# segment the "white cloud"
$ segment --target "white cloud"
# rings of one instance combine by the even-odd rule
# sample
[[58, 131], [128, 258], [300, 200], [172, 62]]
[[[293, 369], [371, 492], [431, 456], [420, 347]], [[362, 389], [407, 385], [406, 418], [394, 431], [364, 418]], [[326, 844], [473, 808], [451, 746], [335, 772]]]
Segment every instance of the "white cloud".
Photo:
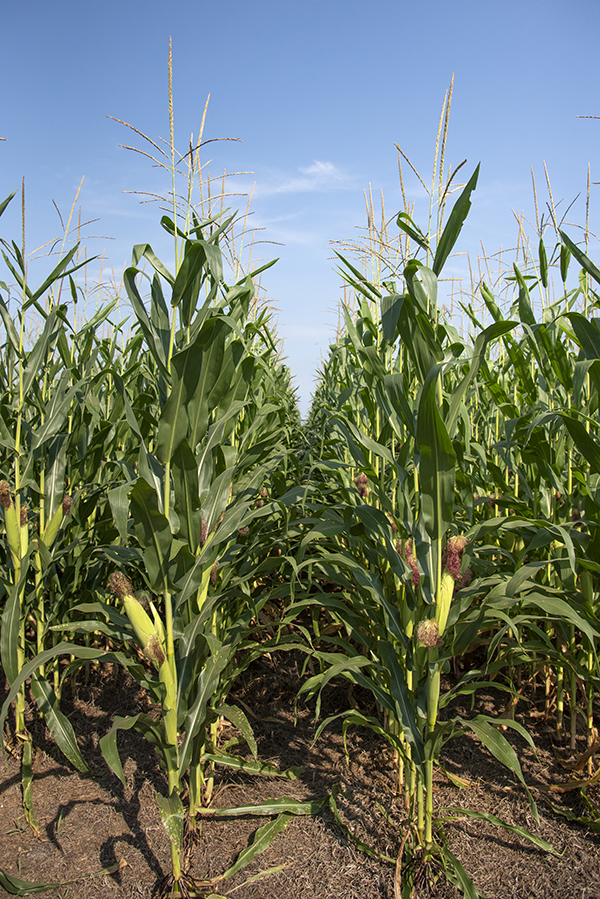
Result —
[[299, 168], [299, 175], [289, 177], [281, 176], [272, 177], [263, 182], [257, 179], [254, 196], [265, 196], [275, 194], [312, 192], [351, 186], [349, 177], [332, 162], [316, 160], [309, 166]]

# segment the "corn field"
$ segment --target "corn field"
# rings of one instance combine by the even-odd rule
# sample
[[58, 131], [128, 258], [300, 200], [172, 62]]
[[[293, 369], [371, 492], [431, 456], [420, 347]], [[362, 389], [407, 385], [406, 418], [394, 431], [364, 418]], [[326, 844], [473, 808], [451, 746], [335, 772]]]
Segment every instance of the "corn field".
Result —
[[[370, 272], [341, 252], [337, 257], [352, 301], [343, 308], [343, 326], [322, 367], [307, 421], [301, 422], [291, 375], [282, 357], [271, 312], [257, 300], [257, 279], [266, 266], [225, 274], [234, 220], [222, 209], [177, 208], [160, 220], [176, 247], [172, 271], [147, 244], [136, 245], [122, 281], [131, 320], [125, 328], [117, 300], [102, 304], [87, 322], [73, 317], [80, 267], [76, 247], [64, 252], [39, 288], [29, 284], [24, 246], [2, 240], [7, 283], [0, 282], [1, 347], [0, 488], [3, 528], [0, 544], [1, 659], [8, 692], [0, 715], [5, 751], [19, 759], [22, 805], [29, 827], [36, 829], [34, 745], [25, 710], [34, 703], [66, 763], [84, 774], [90, 768], [60, 702], [65, 684], [111, 665], [123, 669], [147, 696], [154, 712], [117, 717], [99, 743], [107, 766], [126, 784], [117, 734], [135, 729], [164, 770], [164, 791], [155, 797], [170, 842], [171, 868], [157, 885], [159, 896], [218, 896], [224, 882], [259, 855], [296, 816], [337, 811], [336, 792], [305, 803], [284, 797], [241, 808], [220, 808], [215, 801], [215, 781], [221, 768], [259, 776], [294, 777], [260, 759], [249, 712], [230, 699], [237, 679], [261, 656], [304, 660], [296, 693], [314, 707], [317, 739], [331, 726], [369, 729], [392, 749], [403, 822], [393, 856], [395, 899], [425, 895], [430, 870], [470, 898], [478, 895], [468, 873], [445, 842], [443, 821], [470, 810], [435, 807], [434, 786], [444, 745], [472, 733], [519, 782], [531, 809], [532, 829], [516, 828], [489, 814], [488, 824], [514, 831], [544, 853], [557, 851], [536, 833], [537, 803], [509, 737], [515, 733], [534, 748], [536, 735], [514, 716], [536, 682], [542, 690], [545, 714], [572, 758], [579, 791], [598, 782], [598, 733], [593, 709], [599, 686], [600, 525], [600, 316], [600, 269], [563, 228], [505, 276], [511, 302], [501, 302], [498, 285], [478, 282], [476, 296], [462, 302], [469, 334], [461, 333], [442, 309], [438, 282], [459, 240], [479, 175], [476, 169], [453, 203], [440, 173], [442, 203], [423, 231], [405, 208], [396, 218], [398, 254]], [[207, 817], [250, 815], [268, 819], [231, 869], [202, 884], [190, 874], [189, 859]], [[503, 716], [457, 713], [457, 701], [493, 686], [507, 697]], [[372, 700], [326, 717], [320, 715], [324, 689], [342, 681]], [[26, 883], [3, 869], [0, 884], [9, 894], [24, 895], [53, 885]], [[237, 751], [223, 740], [223, 721], [237, 729]], [[591, 806], [586, 827], [600, 832], [600, 811]]]

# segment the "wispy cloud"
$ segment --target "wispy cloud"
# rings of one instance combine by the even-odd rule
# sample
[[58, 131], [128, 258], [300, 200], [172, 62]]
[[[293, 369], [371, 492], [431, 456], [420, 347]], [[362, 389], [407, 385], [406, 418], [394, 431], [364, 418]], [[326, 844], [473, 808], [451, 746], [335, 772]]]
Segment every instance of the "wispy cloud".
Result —
[[298, 168], [299, 174], [290, 177], [282, 174], [272, 175], [263, 181], [258, 177], [254, 193], [256, 197], [277, 194], [314, 192], [340, 188], [347, 188], [352, 186], [351, 181], [347, 174], [330, 161], [315, 160], [310, 166]]

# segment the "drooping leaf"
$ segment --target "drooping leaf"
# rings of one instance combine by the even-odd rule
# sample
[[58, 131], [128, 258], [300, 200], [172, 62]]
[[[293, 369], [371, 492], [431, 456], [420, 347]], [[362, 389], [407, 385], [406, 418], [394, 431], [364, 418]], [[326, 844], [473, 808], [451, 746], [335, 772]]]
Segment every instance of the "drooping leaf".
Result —
[[273, 820], [265, 824], [257, 830], [251, 844], [239, 854], [234, 864], [223, 873], [219, 879], [228, 879], [245, 867], [258, 855], [264, 852], [271, 844], [277, 835], [283, 831], [294, 817], [293, 813], [287, 812], [282, 812]]
[[534, 834], [526, 828], [519, 826], [508, 824], [493, 814], [483, 812], [479, 812], [461, 808], [448, 807], [443, 809], [443, 814], [460, 817], [467, 817], [486, 822], [516, 835], [530, 842], [538, 848], [555, 856], [560, 856], [560, 853], [555, 850], [551, 844]]
[[432, 267], [434, 274], [439, 275], [459, 236], [471, 206], [471, 195], [477, 184], [480, 166], [478, 165], [470, 179], [455, 204], [438, 242]]
[[[575, 258], [586, 272], [596, 281], [600, 284], [600, 270], [568, 235], [563, 231], [559, 229], [559, 232], [565, 246], [568, 250]], [[566, 273], [562, 280], [566, 280]]]
[[31, 677], [31, 689], [34, 698], [58, 747], [77, 770], [84, 773], [89, 770], [80, 752], [73, 727], [68, 718], [61, 712], [53, 689], [46, 679], [37, 670]]
[[139, 478], [130, 494], [130, 506], [137, 537], [142, 551], [149, 581], [153, 589], [161, 593], [168, 581], [169, 572], [168, 567], [172, 541], [171, 529], [167, 518], [159, 511], [156, 493], [144, 478]]
[[247, 717], [243, 710], [236, 706], [229, 704], [222, 704], [217, 711], [220, 715], [225, 717], [238, 729], [244, 738], [254, 758], [258, 759], [258, 752], [257, 745], [253, 730]]
[[294, 815], [314, 815], [328, 802], [328, 796], [313, 800], [301, 801], [288, 797], [266, 800], [261, 803], [231, 808], [200, 808], [196, 812], [205, 817], [209, 816], [222, 817], [239, 817], [247, 815], [258, 816], [265, 816], [278, 815], [286, 811]]

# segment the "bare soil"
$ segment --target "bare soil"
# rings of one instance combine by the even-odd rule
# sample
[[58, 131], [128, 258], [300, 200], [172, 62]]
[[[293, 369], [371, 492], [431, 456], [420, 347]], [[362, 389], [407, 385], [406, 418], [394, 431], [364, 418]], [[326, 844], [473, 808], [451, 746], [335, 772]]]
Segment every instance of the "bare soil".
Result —
[[[37, 834], [26, 824], [21, 805], [19, 762], [15, 755], [0, 772], [0, 869], [23, 880], [60, 884], [44, 895], [58, 899], [156, 897], [157, 885], [170, 868], [170, 847], [154, 799], [156, 792], [166, 792], [165, 778], [150, 747], [133, 732], [121, 732], [119, 739], [128, 789], [107, 768], [97, 744], [116, 714], [133, 714], [145, 706], [137, 685], [120, 672], [104, 667], [79, 676], [77, 685], [64, 689], [63, 707], [73, 724], [91, 773], [80, 776], [62, 757], [32, 709], [28, 721], [36, 747], [33, 797], [39, 830]], [[457, 807], [493, 814], [507, 823], [528, 828], [556, 848], [558, 859], [508, 831], [462, 816], [443, 824], [449, 848], [460, 860], [482, 895], [492, 899], [600, 899], [600, 836], [558, 814], [552, 807], [577, 815], [593, 815], [579, 790], [548, 794], [540, 786], [570, 779], [555, 757], [554, 722], [541, 719], [535, 702], [520, 702], [516, 716], [535, 736], [537, 755], [518, 734], [506, 733], [516, 750], [539, 807], [540, 822], [537, 826], [524, 788], [471, 736], [460, 737], [445, 746], [441, 760], [446, 771], [469, 784], [459, 790], [440, 769], [437, 773], [436, 808]], [[405, 831], [405, 808], [395, 792], [395, 763], [388, 747], [369, 731], [356, 728], [349, 730], [346, 759], [339, 722], [332, 725], [314, 745], [314, 709], [301, 704], [293, 714], [300, 673], [291, 659], [274, 657], [254, 663], [229, 699], [250, 711], [261, 759], [285, 768], [303, 766], [297, 779], [257, 778], [219, 768], [213, 806], [238, 806], [287, 795], [302, 800], [325, 796], [339, 783], [339, 812], [350, 831], [380, 856], [396, 859]], [[394, 899], [394, 863], [361, 852], [325, 806], [317, 815], [296, 817], [263, 854], [235, 876], [214, 885], [213, 892], [239, 899]], [[203, 820], [201, 837], [191, 854], [191, 874], [201, 882], [217, 877], [231, 865], [266, 819], [248, 818]], [[345, 709], [354, 701], [370, 713], [368, 695], [348, 695], [347, 685], [329, 687], [324, 694], [324, 716]], [[506, 694], [488, 692], [476, 697], [475, 710], [501, 715]], [[452, 899], [461, 894], [440, 877], [429, 895]], [[587, 801], [600, 810], [600, 785], [587, 787]], [[278, 873], [252, 880], [256, 874], [283, 865]], [[89, 876], [106, 867], [118, 868], [109, 874]], [[584, 752], [586, 739], [581, 733], [577, 751]], [[470, 706], [459, 711], [472, 715]]]

